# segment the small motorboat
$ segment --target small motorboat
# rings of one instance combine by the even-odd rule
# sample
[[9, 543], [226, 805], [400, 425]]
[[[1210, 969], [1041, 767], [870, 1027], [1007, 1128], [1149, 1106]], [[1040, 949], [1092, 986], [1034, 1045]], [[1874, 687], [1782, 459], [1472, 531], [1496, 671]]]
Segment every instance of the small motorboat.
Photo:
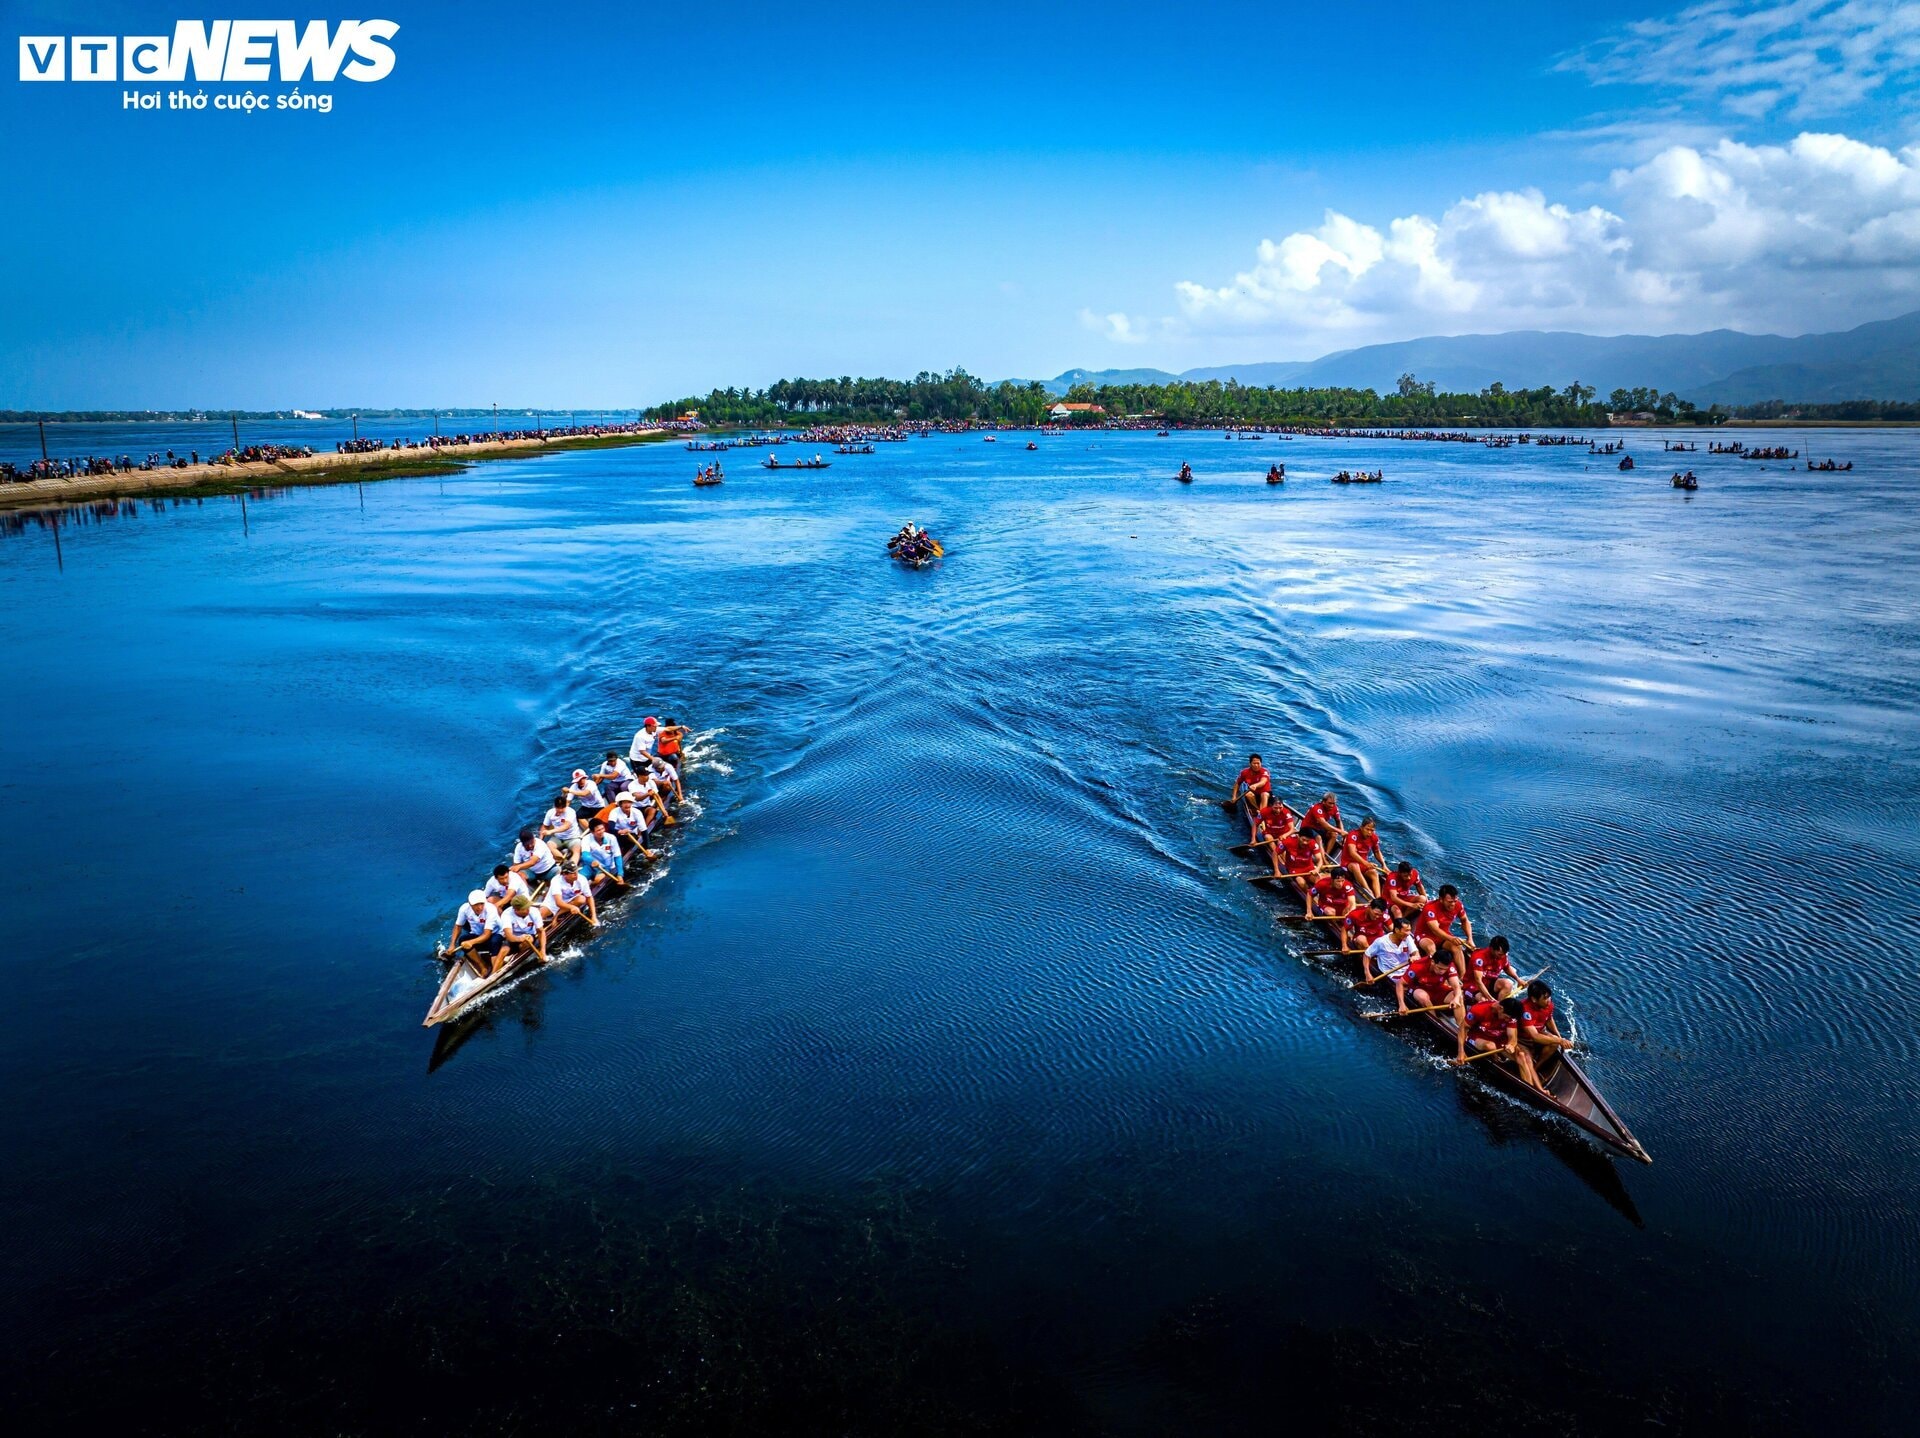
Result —
[[1185, 484], [1193, 484], [1194, 477], [1189, 464], [1184, 463], [1175, 477], [1178, 482]]
[[1284, 465], [1271, 465], [1266, 475], [1266, 482], [1270, 485], [1278, 485], [1284, 483]]
[[1689, 491], [1697, 491], [1699, 487], [1698, 478], [1690, 471], [1683, 474], [1677, 473], [1672, 476], [1672, 488]]

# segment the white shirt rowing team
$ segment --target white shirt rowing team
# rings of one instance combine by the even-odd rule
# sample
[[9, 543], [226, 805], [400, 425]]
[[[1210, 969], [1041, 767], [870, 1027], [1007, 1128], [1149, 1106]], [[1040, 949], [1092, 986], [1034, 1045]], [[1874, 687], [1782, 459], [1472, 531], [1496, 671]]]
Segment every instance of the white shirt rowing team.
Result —
[[[593, 882], [602, 874], [625, 886], [623, 840], [630, 840], [646, 859], [655, 857], [644, 843], [644, 834], [657, 823], [674, 824], [665, 796], [683, 797], [677, 770], [654, 750], [655, 734], [644, 727], [636, 736], [627, 759], [611, 751], [594, 776], [578, 768], [537, 829], [523, 829], [515, 842], [511, 864], [498, 865], [483, 887], [472, 891], [458, 912], [446, 952], [449, 957], [462, 951], [477, 965], [491, 961], [505, 946], [533, 948], [544, 960], [546, 929], [570, 913], [598, 924]], [[611, 803], [601, 834], [581, 822], [575, 804], [596, 816]], [[532, 885], [546, 881], [544, 896], [536, 904]]]

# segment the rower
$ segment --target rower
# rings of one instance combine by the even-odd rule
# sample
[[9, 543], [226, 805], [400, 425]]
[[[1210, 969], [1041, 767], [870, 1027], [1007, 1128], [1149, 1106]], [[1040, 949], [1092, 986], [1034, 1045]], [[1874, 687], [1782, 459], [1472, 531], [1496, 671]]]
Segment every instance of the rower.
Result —
[[502, 932], [505, 961], [510, 964], [530, 953], [542, 963], [547, 962], [545, 922], [541, 911], [524, 895], [516, 895], [502, 915]]
[[483, 887], [483, 896], [501, 915], [516, 895], [525, 895], [531, 899], [530, 888], [523, 874], [504, 863], [495, 866], [489, 879]]
[[621, 793], [607, 820], [608, 826], [618, 841], [631, 841], [642, 856], [650, 861], [657, 856], [643, 844], [647, 823], [645, 812], [640, 808], [634, 790], [626, 790]]
[[631, 763], [638, 765], [656, 750], [659, 722], [655, 716], [647, 716], [631, 742], [627, 757]]
[[556, 924], [564, 921], [567, 916], [583, 918], [592, 926], [598, 927], [597, 909], [591, 884], [581, 877], [577, 864], [569, 862], [563, 866], [560, 874], [548, 888], [544, 904], [548, 914]]
[[1423, 949], [1409, 961], [1405, 970], [1394, 979], [1398, 1012], [1405, 1014], [1409, 1009], [1408, 999], [1413, 998], [1413, 1007], [1430, 1008], [1450, 1006], [1458, 1011], [1461, 1004], [1460, 980], [1459, 971], [1450, 953], [1429, 954]]
[[1336, 931], [1343, 931], [1345, 918], [1355, 909], [1358, 896], [1352, 883], [1342, 871], [1335, 869], [1323, 873], [1313, 884], [1306, 896], [1306, 914], [1309, 919], [1330, 918], [1340, 921]]
[[566, 793], [568, 797], [588, 813], [596, 813], [606, 808], [608, 803], [596, 781], [589, 777], [584, 769], [575, 769]]
[[679, 724], [677, 720], [670, 716], [665, 721], [660, 731], [656, 746], [658, 756], [672, 766], [677, 780], [682, 764], [682, 748], [687, 729]]
[[470, 892], [457, 914], [445, 951], [445, 957], [465, 959], [480, 977], [484, 977], [490, 972], [492, 959], [502, 945], [500, 912], [488, 900], [484, 889]]
[[1237, 774], [1229, 804], [1235, 803], [1244, 795], [1251, 801], [1255, 794], [1271, 794], [1271, 774], [1265, 769], [1261, 756], [1257, 753], [1251, 753], [1248, 758], [1247, 765]]
[[1391, 918], [1384, 900], [1376, 898], [1350, 912], [1342, 929], [1342, 951], [1364, 953], [1374, 940], [1387, 933], [1391, 924]]
[[1518, 1020], [1520, 1045], [1534, 1053], [1537, 1059], [1544, 1061], [1559, 1050], [1570, 1050], [1574, 1044], [1558, 1032], [1551, 989], [1543, 980], [1535, 979], [1527, 985]]
[[678, 774], [674, 766], [656, 752], [648, 758], [647, 771], [663, 795], [669, 790], [673, 793], [675, 802], [685, 802]]
[[1286, 876], [1290, 878], [1303, 903], [1311, 906], [1309, 881], [1321, 871], [1325, 856], [1317, 840], [1300, 830], [1295, 830], [1280, 841]]
[[1509, 941], [1501, 934], [1490, 938], [1486, 946], [1474, 949], [1468, 957], [1466, 972], [1470, 992], [1491, 1000], [1503, 1000], [1516, 995], [1519, 987], [1518, 980], [1511, 966]]
[[626, 760], [615, 750], [610, 750], [596, 774], [596, 781], [601, 785], [603, 793], [616, 793], [634, 778], [633, 771]]
[[1336, 852], [1343, 835], [1338, 804], [1334, 795], [1329, 792], [1307, 810], [1301, 820], [1302, 828], [1321, 836], [1329, 854]]
[[[1437, 897], [1422, 907], [1415, 929], [1416, 938], [1423, 950], [1430, 954], [1444, 949], [1455, 964], [1464, 964], [1467, 947], [1473, 944], [1472, 926], [1454, 885], [1441, 885]], [[1466, 931], [1464, 941], [1451, 930], [1455, 920], [1462, 922]]]
[[557, 861], [546, 841], [530, 828], [520, 831], [513, 853], [512, 868], [521, 874], [530, 887], [541, 880], [551, 877], [557, 867]]
[[1386, 871], [1381, 857], [1375, 820], [1367, 816], [1357, 828], [1346, 833], [1341, 844], [1340, 863], [1357, 888], [1371, 898], [1380, 897], [1380, 876]]
[[1424, 889], [1418, 870], [1408, 861], [1402, 860], [1383, 880], [1383, 893], [1392, 909], [1398, 913], [1406, 913], [1411, 920], [1425, 905], [1429, 897]]
[[658, 781], [652, 775], [651, 770], [643, 766], [638, 777], [630, 786], [627, 792], [634, 794], [649, 830], [658, 822], [671, 826], [676, 823], [668, 809]]
[[542, 819], [539, 837], [546, 842], [554, 854], [563, 861], [577, 861], [582, 830], [578, 818], [571, 806], [569, 794], [564, 791], [555, 797], [553, 806]]
[[1504, 1051], [1510, 1056], [1524, 1081], [1543, 1094], [1547, 1091], [1538, 1076], [1531, 1055], [1518, 1041], [1523, 1008], [1522, 1000], [1510, 998], [1503, 1001], [1482, 1000], [1468, 1006], [1457, 1032], [1456, 1055], [1452, 1062], [1456, 1067], [1468, 1062], [1468, 1048], [1477, 1053]]
[[[1286, 835], [1275, 832], [1271, 816], [1275, 806], [1269, 803], [1260, 803], [1250, 809], [1250, 847], [1263, 850], [1275, 878], [1281, 877], [1281, 843]], [[1263, 791], [1255, 797], [1263, 801], [1267, 797]]]
[[1419, 954], [1412, 938], [1409, 920], [1403, 915], [1395, 915], [1390, 919], [1386, 933], [1369, 942], [1362, 954], [1363, 977], [1368, 983], [1386, 974], [1396, 974], [1405, 970]]
[[595, 817], [590, 823], [589, 832], [583, 843], [582, 854], [590, 882], [602, 874], [623, 887], [627, 884], [624, 874], [625, 857], [620, 844], [605, 819]]

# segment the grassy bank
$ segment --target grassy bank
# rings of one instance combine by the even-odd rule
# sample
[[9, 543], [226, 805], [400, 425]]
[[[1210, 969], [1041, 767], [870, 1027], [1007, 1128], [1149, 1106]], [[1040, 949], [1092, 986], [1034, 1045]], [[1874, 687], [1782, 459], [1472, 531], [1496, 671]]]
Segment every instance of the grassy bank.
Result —
[[196, 498], [230, 496], [262, 488], [287, 488], [440, 476], [458, 473], [479, 462], [582, 450], [602, 450], [656, 443], [676, 437], [666, 431], [631, 434], [569, 436], [548, 441], [528, 440], [436, 450], [423, 449], [328, 455], [236, 465], [211, 465], [13, 484], [0, 488], [0, 509], [48, 508], [140, 497]]

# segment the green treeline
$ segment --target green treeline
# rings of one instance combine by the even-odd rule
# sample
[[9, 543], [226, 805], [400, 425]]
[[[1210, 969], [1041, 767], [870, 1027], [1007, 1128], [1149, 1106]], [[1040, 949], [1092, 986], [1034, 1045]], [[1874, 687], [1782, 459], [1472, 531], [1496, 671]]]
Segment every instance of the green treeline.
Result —
[[[1136, 416], [1177, 424], [1254, 424], [1315, 426], [1518, 427], [1604, 427], [1609, 412], [1649, 412], [1665, 423], [1709, 423], [1728, 416], [1726, 411], [1699, 411], [1692, 403], [1650, 388], [1614, 390], [1603, 402], [1591, 386], [1510, 390], [1497, 382], [1476, 394], [1439, 393], [1434, 385], [1403, 374], [1395, 390], [1383, 395], [1370, 389], [1250, 387], [1231, 381], [1075, 386], [1065, 400], [1100, 405], [1107, 417]], [[988, 384], [958, 369], [942, 374], [923, 372], [910, 381], [876, 378], [784, 379], [761, 390], [730, 388], [654, 406], [648, 417], [664, 419], [693, 410], [709, 425], [757, 427], [800, 422], [972, 421], [996, 424], [1038, 424], [1059, 399], [1037, 382]]]

